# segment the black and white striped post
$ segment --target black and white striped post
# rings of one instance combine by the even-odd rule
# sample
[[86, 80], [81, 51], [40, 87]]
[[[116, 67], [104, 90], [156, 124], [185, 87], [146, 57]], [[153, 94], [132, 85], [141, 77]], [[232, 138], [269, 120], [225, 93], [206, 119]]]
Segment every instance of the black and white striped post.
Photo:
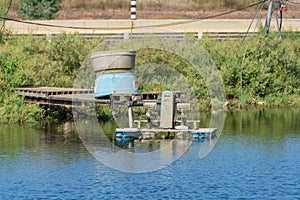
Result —
[[136, 0], [131, 0], [131, 20], [135, 20], [136, 18]]

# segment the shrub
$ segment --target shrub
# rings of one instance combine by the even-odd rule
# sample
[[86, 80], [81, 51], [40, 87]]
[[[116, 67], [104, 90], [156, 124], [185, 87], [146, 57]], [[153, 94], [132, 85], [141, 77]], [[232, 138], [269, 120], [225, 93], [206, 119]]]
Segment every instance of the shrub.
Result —
[[2, 0], [1, 2], [0, 0], [0, 18], [1, 16], [0, 21], [0, 43], [3, 43], [4, 39], [5, 23], [5, 19], [7, 16], [7, 15], [12, 3], [12, 0], [5, 0], [7, 1]]
[[72, 87], [76, 72], [85, 56], [93, 48], [103, 39], [101, 38], [86, 39], [73, 34], [68, 35], [61, 35], [56, 38], [50, 39], [46, 37], [38, 38], [29, 35], [25, 36], [13, 36], [5, 41], [0, 47], [0, 88], [1, 92], [0, 97], [0, 122], [9, 123], [17, 123], [59, 121], [62, 119], [69, 119], [68, 110], [53, 108], [51, 114], [44, 112], [42, 108], [37, 105], [33, 105], [24, 103], [24, 99], [11, 91], [12, 88], [16, 87], [39, 86]]
[[28, 104], [24, 102], [24, 98], [19, 96], [15, 93], [9, 92], [11, 91], [6, 91], [1, 95], [0, 102], [1, 105], [0, 110], [0, 122], [5, 123], [39, 123], [42, 118], [42, 108], [38, 107], [40, 106], [36, 104]]
[[63, 0], [20, 0], [19, 5], [19, 9], [20, 9], [18, 13], [19, 16], [26, 19], [50, 19], [54, 18], [57, 14], [58, 10], [60, 9], [60, 5], [62, 1]]
[[62, 71], [66, 74], [72, 74], [77, 69], [81, 66], [81, 63], [86, 55], [89, 53], [89, 49], [85, 47], [89, 46], [89, 41], [78, 34], [75, 34], [71, 36], [67, 34], [61, 34], [63, 35], [58, 35], [56, 39], [51, 42], [51, 46], [48, 50], [48, 54], [49, 58], [52, 62], [56, 62], [58, 65], [62, 67]]

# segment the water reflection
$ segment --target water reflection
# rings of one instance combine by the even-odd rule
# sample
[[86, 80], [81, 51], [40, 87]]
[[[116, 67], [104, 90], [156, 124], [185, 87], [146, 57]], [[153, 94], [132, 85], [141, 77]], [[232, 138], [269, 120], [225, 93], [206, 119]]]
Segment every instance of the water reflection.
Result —
[[[177, 142], [170, 144], [171, 140], [146, 141], [140, 143], [132, 141], [122, 141], [114, 146], [110, 144], [107, 148], [94, 149], [94, 151], [103, 154], [106, 150], [118, 152], [127, 152], [130, 156], [132, 151], [139, 151], [142, 156], [147, 151], [155, 151], [161, 147], [165, 147], [159, 152], [161, 161], [167, 161], [171, 158], [185, 151], [182, 157], [167, 168], [152, 173], [138, 174], [128, 174], [117, 171], [103, 165], [92, 157], [82, 144], [72, 123], [54, 127], [50, 126], [43, 129], [34, 129], [29, 127], [11, 126], [0, 126], [0, 199], [112, 199], [116, 198], [127, 199], [147, 197], [157, 199], [176, 196], [180, 199], [213, 199], [242, 197], [248, 199], [299, 199], [300, 173], [299, 175], [300, 161], [299, 151], [300, 147], [300, 114], [299, 109], [277, 109], [270, 110], [243, 111], [243, 113], [228, 113], [223, 133], [216, 147], [210, 155], [201, 161], [198, 157], [199, 147], [210, 141], [204, 140], [194, 140], [192, 145], [186, 150]], [[133, 157], [129, 161], [120, 157], [121, 161], [110, 160], [131, 169], [142, 164]], [[114, 130], [114, 124], [101, 124], [101, 128]], [[202, 126], [209, 122], [209, 116], [202, 115]], [[143, 157], [143, 163], [154, 161], [152, 157]]]
[[[11, 126], [5, 125], [1, 125], [0, 132], [0, 152], [7, 149], [14, 149], [18, 148], [33, 149], [39, 146], [40, 146], [39, 133], [40, 132], [36, 130], [31, 128], [24, 128], [20, 126], [15, 125]], [[29, 130], [30, 134], [27, 134]]]
[[134, 173], [139, 173], [157, 170], [167, 166], [183, 155], [188, 149], [191, 144], [192, 140], [183, 140], [179, 139], [167, 140], [155, 140], [151, 141], [143, 140], [128, 141], [131, 146], [124, 148], [124, 143], [121, 145], [122, 149], [109, 139], [100, 125], [98, 121], [91, 117], [90, 119], [76, 120], [76, 128], [84, 145], [91, 154], [98, 160], [104, 164], [114, 169]]
[[[5, 125], [1, 125], [0, 132], [0, 169], [8, 167], [7, 162], [8, 161], [31, 163], [32, 165], [36, 165], [40, 164], [46, 168], [55, 165], [65, 163], [63, 164], [71, 163], [73, 159], [87, 159], [81, 156], [81, 152], [86, 152], [77, 134], [73, 130], [73, 123], [68, 123], [61, 126], [48, 126], [41, 129], [37, 129], [30, 127], [20, 126], [16, 125], [12, 126]], [[36, 160], [41, 157], [44, 159]]]
[[[227, 113], [226, 121], [224, 127], [224, 131], [225, 135], [221, 135], [221, 139], [226, 139], [227, 136], [239, 135], [245, 137], [249, 137], [253, 138], [253, 143], [264, 143], [264, 145], [272, 145], [284, 143], [285, 138], [290, 138], [297, 137], [300, 133], [300, 109], [274, 109], [270, 110], [255, 110], [232, 113]], [[51, 148], [67, 146], [76, 146], [76, 144], [81, 144], [81, 141], [77, 134], [75, 125], [72, 123], [67, 123], [62, 125], [49, 126], [39, 129], [15, 125], [10, 126], [6, 125], [1, 125], [0, 132], [0, 153], [3, 154], [8, 150], [45, 148]], [[112, 141], [114, 131], [117, 127], [115, 123], [100, 123], [99, 125], [103, 130], [108, 142]], [[139, 144], [131, 139], [115, 139], [115, 145], [123, 148], [134, 147], [134, 145], [139, 148]], [[203, 113], [201, 120], [201, 126], [204, 127], [209, 123], [210, 115], [204, 115]], [[154, 146], [151, 151], [162, 145], [152, 144], [148, 140], [145, 144]], [[164, 143], [163, 139], [162, 141], [157, 141], [157, 143]]]
[[300, 120], [300, 109], [294, 108], [296, 109], [275, 109], [269, 110], [265, 109], [257, 110], [242, 111], [237, 113], [229, 113], [225, 124], [224, 130], [228, 135], [237, 134], [249, 137], [259, 138], [259, 141], [253, 140], [256, 142], [264, 142], [266, 145], [274, 143], [272, 142], [281, 143], [284, 141], [284, 138], [293, 137], [300, 132], [299, 124]]

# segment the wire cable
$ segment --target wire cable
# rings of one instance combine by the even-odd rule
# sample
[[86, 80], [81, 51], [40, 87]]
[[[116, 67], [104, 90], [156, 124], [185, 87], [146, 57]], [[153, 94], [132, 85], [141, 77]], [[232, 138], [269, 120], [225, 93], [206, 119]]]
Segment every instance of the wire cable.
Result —
[[58, 25], [28, 21], [22, 20], [4, 17], [0, 17], [0, 19], [6, 20], [8, 21], [12, 21], [25, 24], [41, 26], [57, 28], [77, 29], [92, 30], [123, 30], [153, 28], [167, 27], [179, 25], [183, 24], [187, 24], [202, 20], [211, 19], [227, 15], [236, 12], [248, 9], [249, 8], [259, 5], [267, 1], [265, 0], [261, 0], [261, 1], [236, 9], [221, 13], [204, 17], [190, 20], [185, 20], [183, 21], [170, 23], [153, 25], [144, 26], [128, 27], [114, 27], [110, 28], [106, 27], [88, 27], [70, 26]]
[[278, 34], [281, 40], [282, 40], [282, 33], [281, 35], [282, 23], [283, 17], [282, 10], [280, 10], [276, 9], [276, 21], [278, 32]]
[[[254, 15], [250, 24], [247, 30], [245, 35], [244, 36], [242, 40], [242, 42], [243, 44], [245, 40], [249, 33], [250, 29], [252, 26], [254, 21], [258, 14], [259, 13], [261, 12], [265, 4], [265, 2], [261, 4], [258, 9]], [[256, 25], [253, 32], [254, 32], [257, 26], [258, 25]]]
[[4, 11], [4, 15], [5, 17], [1, 17], [0, 15], [0, 17], [3, 21], [1, 26], [0, 29], [1, 30], [3, 30], [5, 25], [5, 21], [7, 21], [5, 19], [9, 11], [9, 9], [10, 9], [12, 4], [12, 0], [9, 0], [6, 6], [7, 6], [7, 8], [5, 12]]
[[[240, 74], [240, 97], [239, 101], [240, 101], [238, 106], [240, 111], [241, 109], [242, 100], [243, 92], [243, 70], [244, 62], [246, 58], [247, 48], [245, 48], [245, 49], [242, 60]], [[265, 4], [265, 2], [263, 2], [258, 8], [252, 19], [252, 20], [247, 30], [247, 31], [242, 40], [242, 44], [244, 43], [246, 38], [249, 33], [250, 29], [252, 26], [255, 19], [259, 13], [261, 13], [263, 8]], [[253, 31], [254, 33], [257, 26], [258, 22], [257, 22], [255, 27]]]

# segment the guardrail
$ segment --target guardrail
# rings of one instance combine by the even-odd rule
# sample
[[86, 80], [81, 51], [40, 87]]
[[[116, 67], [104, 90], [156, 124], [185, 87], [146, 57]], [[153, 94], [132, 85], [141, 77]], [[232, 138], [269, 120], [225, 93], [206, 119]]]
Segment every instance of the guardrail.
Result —
[[[220, 32], [224, 33], [237, 32], [246, 32], [252, 20], [250, 19], [217, 19], [213, 20], [135, 20], [134, 22], [130, 20], [49, 20], [15, 21], [6, 21], [6, 28], [13, 31], [16, 34], [58, 34], [64, 32], [68, 33], [73, 32], [77, 32], [81, 34], [121, 34], [134, 32], [134, 33], [177, 32]], [[283, 24], [283, 30], [300, 31], [300, 19], [284, 19]], [[253, 24], [264, 24], [264, 20], [255, 19]], [[275, 20], [272, 20], [271, 26], [275, 29], [276, 25]], [[253, 25], [252, 28], [248, 31], [253, 32], [257, 31]]]
[[[180, 39], [182, 39], [187, 33], [198, 39], [203, 37], [207, 37], [222, 40], [232, 38], [239, 38], [245, 36], [247, 30], [252, 20], [250, 19], [216, 19], [212, 20], [135, 20], [134, 22], [130, 20], [47, 20], [40, 20], [20, 22], [18, 21], [6, 21], [6, 29], [11, 30], [13, 34], [20, 35], [31, 34], [37, 37], [44, 36], [54, 37], [58, 34], [65, 33], [78, 33], [86, 37], [103, 37], [109, 40], [116, 40], [140, 37], [146, 34], [148, 34], [159, 37], [174, 37]], [[295, 31], [300, 32], [300, 19], [285, 19], [283, 22], [283, 30], [288, 31]], [[249, 29], [249, 33], [254, 34], [258, 31], [255, 25]], [[253, 24], [264, 24], [264, 20], [255, 19]], [[276, 27], [275, 20], [272, 20], [271, 26], [276, 32]]]
[[[81, 34], [82, 36], [86, 38], [90, 38], [103, 37], [106, 41], [110, 42], [127, 39], [133, 39], [140, 38], [144, 36], [149, 36], [165, 38], [174, 38], [178, 40], [180, 40], [184, 39], [187, 35], [195, 39], [199, 39], [207, 37], [207, 38], [214, 39], [222, 41], [227, 40], [235, 40], [240, 39], [246, 36], [253, 36], [257, 34], [258, 33], [238, 33], [240, 32], [232, 33], [205, 33], [201, 32], [197, 33], [195, 32], [191, 33], [183, 32], [169, 33], [163, 32], [165, 33], [153, 33], [149, 34], [145, 33], [138, 33], [126, 34], [128, 33], [120, 34]], [[60, 34], [34, 34], [34, 37], [38, 38], [42, 38], [46, 36], [50, 38], [54, 38], [58, 36]], [[21, 36], [25, 34], [23, 34], [14, 34], [17, 36]]]

